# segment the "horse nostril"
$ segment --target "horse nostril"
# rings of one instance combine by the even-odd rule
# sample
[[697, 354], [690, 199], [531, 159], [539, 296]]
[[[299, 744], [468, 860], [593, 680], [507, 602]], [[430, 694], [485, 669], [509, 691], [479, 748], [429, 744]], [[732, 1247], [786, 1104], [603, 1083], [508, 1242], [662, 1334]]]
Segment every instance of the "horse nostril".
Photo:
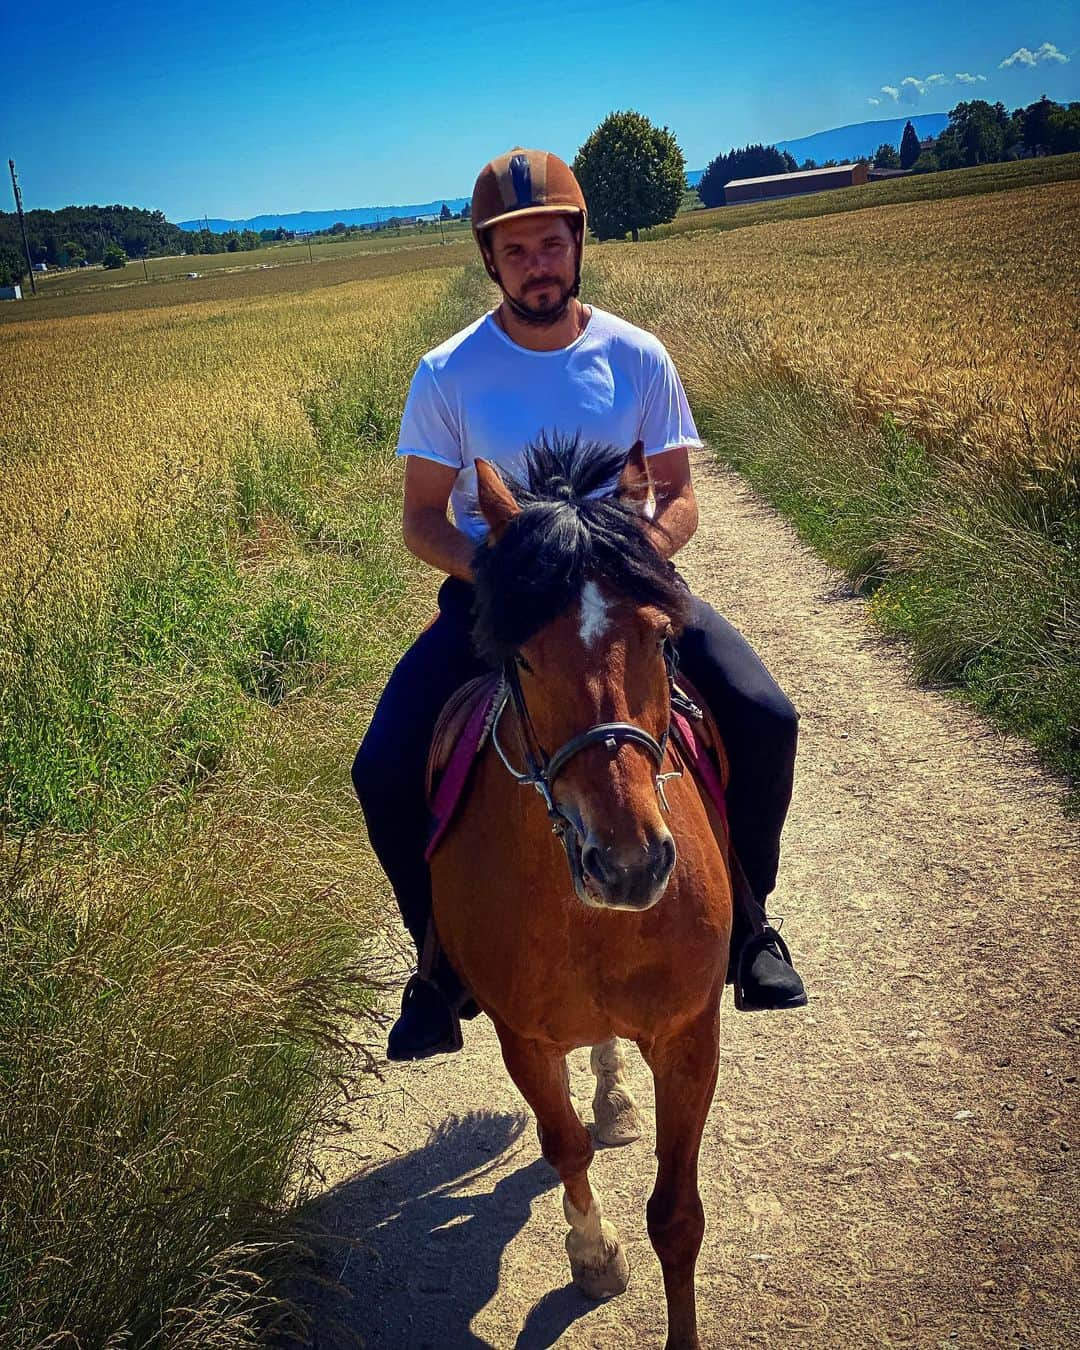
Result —
[[587, 843], [582, 851], [582, 864], [584, 871], [596, 881], [605, 884], [609, 879], [604, 862], [604, 851], [594, 843]]
[[669, 877], [674, 867], [676, 859], [676, 851], [674, 841], [669, 833], [660, 842], [654, 875], [659, 879]]

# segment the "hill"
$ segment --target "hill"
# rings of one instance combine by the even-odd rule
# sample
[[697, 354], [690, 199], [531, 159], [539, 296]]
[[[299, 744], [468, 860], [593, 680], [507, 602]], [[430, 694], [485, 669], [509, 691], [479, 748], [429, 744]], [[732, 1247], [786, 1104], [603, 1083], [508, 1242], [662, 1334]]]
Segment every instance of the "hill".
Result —
[[[821, 131], [805, 137], [775, 142], [777, 148], [788, 152], [800, 163], [809, 158], [821, 163], [830, 159], [842, 162], [872, 155], [882, 143], [890, 143], [898, 148], [906, 121], [911, 120], [920, 138], [938, 135], [948, 124], [948, 115], [944, 113], [929, 113], [915, 116], [878, 120]], [[705, 170], [687, 172], [689, 186], [696, 186]]]
[[301, 233], [325, 230], [340, 222], [349, 225], [368, 225], [394, 217], [437, 215], [444, 201], [451, 211], [458, 213], [470, 199], [461, 197], [442, 199], [420, 204], [376, 206], [276, 214], [265, 214], [242, 220], [231, 220], [215, 218], [184, 221], [179, 223], [181, 230], [196, 231], [208, 226], [213, 233], [220, 233], [249, 229], [254, 231], [282, 228]]

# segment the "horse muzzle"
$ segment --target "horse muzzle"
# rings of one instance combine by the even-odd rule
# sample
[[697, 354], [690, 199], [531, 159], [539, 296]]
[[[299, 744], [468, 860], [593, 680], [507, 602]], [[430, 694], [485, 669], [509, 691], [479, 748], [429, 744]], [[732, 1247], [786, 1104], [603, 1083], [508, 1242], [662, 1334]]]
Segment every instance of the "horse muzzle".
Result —
[[611, 846], [602, 845], [590, 835], [581, 846], [576, 869], [572, 857], [571, 870], [578, 896], [590, 907], [640, 912], [650, 909], [659, 901], [665, 891], [675, 866], [676, 848], [670, 833], [665, 830], [641, 850], [637, 849], [630, 855]]

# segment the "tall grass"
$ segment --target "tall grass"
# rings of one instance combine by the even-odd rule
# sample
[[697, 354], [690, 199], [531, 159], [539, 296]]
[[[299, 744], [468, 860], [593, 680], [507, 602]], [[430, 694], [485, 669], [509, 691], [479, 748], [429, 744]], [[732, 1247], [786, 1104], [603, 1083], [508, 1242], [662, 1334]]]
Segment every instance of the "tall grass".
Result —
[[6, 830], [0, 843], [0, 1337], [5, 1346], [238, 1345], [304, 1327], [277, 1292], [275, 1276], [300, 1250], [279, 1220], [311, 1182], [310, 1142], [339, 1108], [343, 1087], [368, 1064], [353, 1030], [369, 1002], [372, 874], [348, 785], [348, 762], [380, 682], [431, 600], [398, 541], [400, 502], [391, 445], [404, 392], [419, 352], [476, 313], [476, 286], [456, 280], [422, 312], [404, 302], [336, 372], [297, 389], [300, 434], [240, 437], [174, 510], [120, 511], [103, 539], [80, 525], [78, 551], [56, 538], [3, 623], [0, 741]]

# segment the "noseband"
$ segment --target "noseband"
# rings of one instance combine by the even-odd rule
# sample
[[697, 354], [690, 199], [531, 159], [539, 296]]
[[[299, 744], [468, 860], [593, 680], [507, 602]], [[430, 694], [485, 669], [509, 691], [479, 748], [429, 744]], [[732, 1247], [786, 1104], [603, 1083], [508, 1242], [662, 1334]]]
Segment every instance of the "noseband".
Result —
[[[491, 741], [505, 768], [519, 784], [533, 786], [543, 799], [554, 833], [560, 837], [566, 852], [575, 886], [579, 885], [581, 864], [575, 844], [580, 829], [554, 800], [553, 789], [556, 779], [572, 759], [590, 746], [602, 744], [613, 753], [623, 743], [637, 744], [646, 749], [656, 763], [655, 785], [663, 810], [671, 810], [663, 788], [667, 780], [682, 777], [681, 771], [661, 773], [667, 752], [671, 726], [670, 719], [659, 740], [638, 725], [620, 721], [595, 724], [571, 738], [549, 757], [541, 747], [526, 705], [516, 663], [511, 660], [503, 669], [504, 690], [491, 727]], [[513, 766], [498, 739], [498, 730], [503, 711], [511, 700], [517, 714], [520, 743], [525, 765], [524, 773]], [[672, 642], [666, 642], [664, 650], [670, 696], [674, 694], [678, 658]]]

